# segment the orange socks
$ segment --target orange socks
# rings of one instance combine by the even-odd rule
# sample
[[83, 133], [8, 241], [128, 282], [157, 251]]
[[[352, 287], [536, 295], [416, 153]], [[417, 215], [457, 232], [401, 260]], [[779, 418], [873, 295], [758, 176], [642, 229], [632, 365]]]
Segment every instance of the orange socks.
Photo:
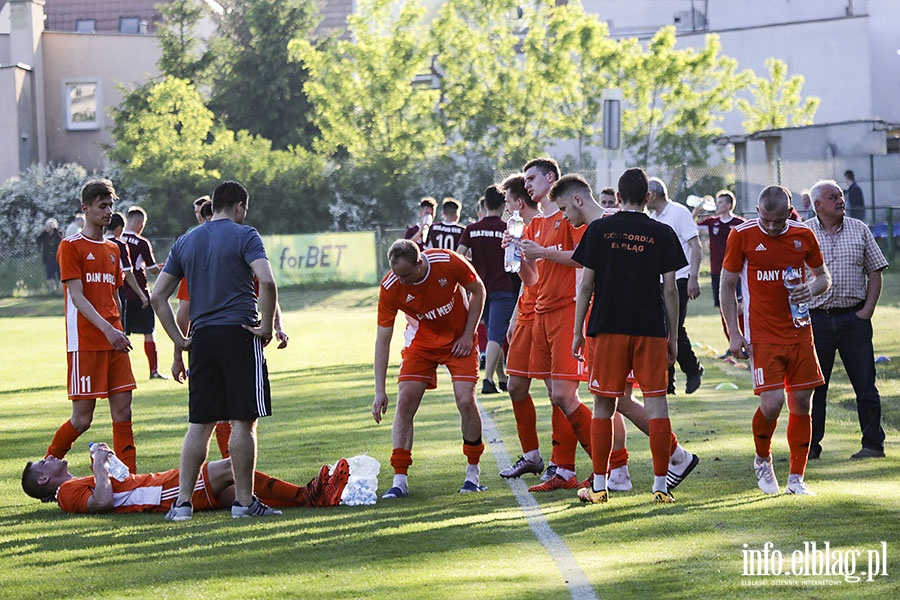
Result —
[[560, 467], [565, 469], [574, 470], [575, 466], [575, 457], [578, 440], [569, 420], [561, 409], [554, 404], [552, 407], [552, 428], [553, 448], [551, 456], [551, 461]]
[[613, 427], [612, 418], [593, 418], [591, 421], [591, 437], [592, 457], [593, 473], [606, 476], [610, 469], [610, 455], [613, 443]]
[[144, 350], [147, 357], [150, 371], [152, 373], [158, 372], [158, 362], [157, 351], [155, 342], [148, 342], [144, 341]]
[[[752, 429], [757, 455], [762, 458], [766, 458], [770, 455], [771, 443], [771, 439], [777, 427], [777, 419], [771, 422], [766, 419], [760, 408], [757, 408], [752, 420]], [[807, 444], [811, 438], [807, 437]]]
[[592, 411], [584, 403], [579, 403], [578, 407], [568, 418], [574, 433], [578, 441], [590, 457], [591, 456], [592, 426]]
[[787, 439], [790, 451], [790, 474], [803, 476], [808, 460], [808, 455], [811, 438], [811, 415], [802, 415], [789, 413], [787, 429]]
[[136, 450], [134, 444], [132, 425], [131, 421], [125, 422], [112, 422], [113, 449], [116, 455], [128, 468], [132, 474], [137, 474], [136, 459]]
[[231, 424], [227, 421], [217, 422], [215, 430], [216, 441], [220, 451], [222, 458], [230, 458], [229, 443], [231, 432]]
[[[628, 453], [627, 448], [622, 448], [611, 452], [609, 460], [609, 467], [610, 471], [617, 468], [627, 465], [629, 456]], [[593, 441], [593, 428], [592, 430], [592, 443]]]
[[73, 444], [82, 433], [75, 428], [68, 419], [55, 433], [46, 454], [48, 456], [53, 456], [59, 459], [63, 459], [71, 448]]
[[518, 435], [523, 453], [539, 449], [539, 440], [536, 425], [536, 412], [531, 394], [519, 401], [513, 401], [512, 405], [515, 418]]
[[478, 440], [472, 441], [463, 440], [463, 453], [466, 457], [469, 465], [475, 465], [479, 464], [480, 458], [484, 450], [484, 445], [480, 437]]
[[408, 470], [412, 463], [411, 450], [400, 448], [394, 448], [391, 455], [390, 464], [392, 465], [395, 474], [408, 475]]
[[668, 472], [668, 464], [670, 456], [671, 438], [672, 438], [670, 421], [667, 417], [648, 420], [649, 432], [649, 442], [652, 458], [654, 474], [657, 477], [665, 477]]
[[306, 487], [300, 487], [261, 472], [257, 471], [254, 474], [254, 481], [253, 488], [254, 492], [261, 501], [273, 507], [312, 507], [316, 505], [309, 499]]

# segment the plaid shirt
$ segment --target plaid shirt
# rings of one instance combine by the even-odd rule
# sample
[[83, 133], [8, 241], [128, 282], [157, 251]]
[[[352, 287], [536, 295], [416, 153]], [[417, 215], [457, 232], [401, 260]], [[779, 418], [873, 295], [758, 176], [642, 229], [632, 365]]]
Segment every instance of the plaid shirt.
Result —
[[834, 235], [828, 234], [817, 217], [805, 221], [815, 234], [818, 240], [828, 269], [831, 275], [832, 285], [825, 293], [813, 297], [810, 303], [810, 309], [829, 309], [853, 307], [865, 300], [867, 289], [867, 274], [884, 269], [889, 265], [865, 222], [845, 216], [843, 222]]

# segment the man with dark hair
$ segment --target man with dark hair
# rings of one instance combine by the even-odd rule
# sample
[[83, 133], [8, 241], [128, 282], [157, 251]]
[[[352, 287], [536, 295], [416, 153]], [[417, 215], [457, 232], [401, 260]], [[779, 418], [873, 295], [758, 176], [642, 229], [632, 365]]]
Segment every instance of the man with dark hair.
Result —
[[833, 285], [827, 292], [813, 299], [809, 306], [816, 353], [821, 365], [825, 384], [815, 389], [812, 399], [812, 434], [809, 457], [813, 459], [819, 458], [822, 449], [821, 444], [825, 431], [827, 394], [836, 352], [840, 354], [841, 360], [856, 396], [858, 419], [862, 436], [860, 450], [850, 457], [856, 459], [884, 457], [885, 433], [881, 424], [881, 400], [876, 384], [876, 373], [874, 359], [872, 317], [882, 289], [882, 271], [889, 265], [866, 223], [845, 215], [845, 204], [841, 190], [835, 181], [824, 180], [816, 183], [810, 192], [817, 216], [805, 222], [820, 241], [824, 258], [832, 274]]
[[59, 227], [57, 220], [53, 218], [48, 218], [45, 223], [41, 232], [36, 238], [36, 242], [41, 251], [42, 262], [45, 270], [46, 284], [49, 292], [56, 294], [58, 290], [60, 272], [58, 263], [56, 259], [58, 247], [63, 238], [63, 234]]
[[501, 245], [506, 225], [501, 217], [505, 207], [504, 195], [495, 184], [487, 187], [484, 193], [485, 216], [480, 220], [467, 226], [463, 232], [457, 250], [459, 254], [471, 256], [470, 260], [486, 288], [486, 300], [483, 316], [487, 329], [485, 372], [481, 394], [500, 393], [493, 380], [496, 372], [501, 390], [506, 391], [507, 387], [503, 361], [503, 344], [516, 301], [515, 285], [510, 275], [504, 269], [504, 250]]
[[[701, 384], [704, 369], [693, 351], [691, 342], [684, 325], [689, 301], [700, 297], [699, 268], [702, 251], [699, 240], [699, 233], [689, 210], [684, 205], [668, 200], [666, 184], [660, 179], [655, 177], [649, 179], [649, 199], [647, 205], [651, 212], [651, 218], [669, 225], [677, 234], [688, 262], [676, 275], [676, 284], [679, 295], [678, 332], [678, 366], [686, 376], [685, 391], [689, 395], [695, 392]], [[673, 364], [669, 369], [669, 379], [668, 394], [675, 394], [675, 368]]]
[[[582, 502], [598, 504], [608, 502], [607, 476], [613, 442], [613, 420], [618, 398], [625, 395], [630, 372], [642, 387], [654, 474], [652, 501], [658, 503], [674, 502], [667, 479], [673, 438], [667, 403], [668, 374], [666, 366], [674, 363], [677, 351], [678, 294], [674, 274], [687, 263], [677, 236], [671, 227], [649, 218], [644, 212], [649, 196], [647, 175], [642, 169], [628, 169], [619, 179], [618, 186], [621, 211], [591, 222], [572, 257], [585, 267], [578, 290], [571, 352], [582, 357], [585, 343], [582, 328], [590, 299], [594, 298], [586, 335], [594, 337], [590, 355], [590, 391], [595, 396], [591, 433], [593, 478], [577, 493]], [[565, 181], [568, 185], [551, 192], [567, 206], [578, 201], [578, 192], [584, 195], [582, 202], [592, 201], [589, 186], [582, 180]], [[684, 466], [697, 464], [694, 458], [685, 452]]]
[[[727, 239], [732, 229], [746, 220], [742, 217], [734, 214], [735, 198], [733, 193], [728, 190], [721, 190], [716, 194], [715, 207], [715, 214], [699, 221], [697, 226], [708, 228], [710, 271], [714, 306], [719, 310], [722, 326], [726, 339], [728, 339], [727, 328], [720, 306], [720, 284], [722, 265], [724, 258]], [[691, 213], [695, 219], [704, 206], [700, 203]], [[742, 293], [738, 288], [738, 303], [742, 302]], [[720, 358], [727, 358], [731, 354], [727, 352]]]
[[[517, 478], [530, 472], [548, 480], [555, 475], [556, 466], [552, 461], [545, 474], [543, 457], [540, 452], [536, 410], [529, 390], [533, 376], [530, 366], [534, 317], [535, 288], [522, 285], [519, 279], [519, 295], [507, 333], [509, 344], [506, 367], [508, 378], [508, 388], [522, 453], [515, 463], [501, 470], [499, 474], [504, 478]], [[511, 214], [517, 211], [527, 227], [537, 215], [541, 214], [539, 204], [526, 191], [524, 174], [518, 173], [506, 178], [501, 185], [506, 200], [506, 210]], [[545, 380], [549, 391], [550, 381]]]
[[120, 238], [128, 247], [134, 275], [142, 291], [139, 295], [129, 288], [124, 288], [125, 302], [125, 334], [144, 333], [144, 350], [148, 361], [151, 379], [169, 379], [158, 371], [158, 356], [154, 334], [155, 326], [154, 312], [148, 305], [146, 301], [150, 294], [147, 281], [147, 273], [158, 274], [161, 266], [156, 263], [151, 242], [142, 233], [147, 221], [147, 213], [141, 207], [133, 206], [127, 211], [126, 226]]
[[554, 407], [553, 438], [556, 445], [556, 474], [548, 480], [529, 488], [532, 493], [579, 487], [575, 472], [576, 450], [578, 443], [590, 454], [591, 410], [579, 400], [578, 389], [580, 381], [586, 378], [586, 369], [571, 354], [572, 332], [576, 308], [572, 300], [576, 291], [576, 270], [582, 266], [571, 258], [585, 228], [574, 228], [558, 208], [548, 193], [560, 176], [558, 164], [550, 158], [537, 158], [524, 165], [525, 187], [532, 199], [540, 203], [543, 214], [533, 219], [526, 229], [522, 242], [523, 259], [520, 274], [525, 285], [535, 287], [535, 310], [530, 367], [534, 377], [550, 381], [549, 389], [551, 402]]
[[83, 230], [59, 243], [58, 258], [64, 287], [68, 373], [68, 396], [72, 403], [72, 416], [56, 431], [46, 454], [60, 459], [64, 458], [74, 442], [91, 426], [97, 398], [108, 398], [112, 422], [113, 442], [116, 453], [132, 472], [136, 472], [136, 456], [132, 426], [132, 392], [136, 387], [128, 354], [133, 346], [123, 331], [120, 318], [121, 310], [117, 290], [123, 279], [118, 245], [103, 238], [104, 228], [109, 224], [117, 197], [112, 182], [105, 178], [87, 182], [82, 190], [81, 206], [85, 221]]
[[611, 187], [606, 187], [601, 190], [598, 199], [599, 206], [605, 209], [613, 209], [619, 206], [618, 200], [616, 196], [616, 190]]
[[[207, 457], [210, 437], [217, 421], [232, 421], [232, 431], [229, 445], [235, 484], [235, 500], [232, 506], [232, 517], [268, 516], [274, 512], [253, 495], [253, 477], [256, 461], [256, 427], [258, 418], [271, 415], [271, 401], [267, 369], [263, 349], [272, 340], [277, 296], [277, 286], [262, 241], [256, 230], [243, 224], [249, 208], [249, 195], [242, 184], [228, 180], [216, 188], [212, 198], [213, 218], [176, 240], [151, 296], [151, 303], [177, 350], [190, 350], [190, 424], [182, 447], [180, 483], [177, 501], [165, 517], [170, 520], [189, 520], [192, 516], [191, 497], [202, 465]], [[190, 314], [192, 337], [185, 338], [178, 326], [168, 300], [182, 277], [187, 278], [191, 295]]]
[[[46, 502], [55, 501], [63, 511], [71, 513], [104, 513], [165, 512], [171, 509], [178, 488], [179, 470], [175, 469], [153, 474], [131, 474], [122, 482], [110, 476], [107, 461], [112, 453], [105, 443], [97, 443], [92, 449], [91, 463], [92, 476], [77, 478], [69, 472], [67, 461], [49, 457], [40, 461], [27, 463], [22, 475], [22, 487], [26, 494]], [[317, 477], [311, 480], [306, 486], [300, 487], [258, 471], [254, 472], [254, 490], [274, 507], [325, 507], [338, 505], [350, 474], [348, 461], [342, 458], [336, 464], [330, 475], [328, 465], [322, 466]], [[234, 478], [230, 458], [203, 464], [200, 478], [193, 494], [192, 501], [197, 510], [218, 509], [228, 506], [234, 498]]]
[[408, 323], [399, 376], [396, 410], [392, 425], [392, 450], [390, 462], [394, 470], [393, 484], [381, 498], [388, 499], [409, 496], [408, 471], [412, 463], [413, 420], [426, 390], [437, 388], [437, 366], [445, 365], [451, 376], [456, 404], [460, 415], [463, 451], [468, 463], [461, 493], [484, 491], [480, 483], [480, 458], [484, 450], [481, 419], [475, 396], [475, 385], [478, 380], [478, 354], [476, 350], [476, 330], [485, 302], [485, 287], [472, 266], [462, 257], [450, 250], [430, 249], [421, 252], [412, 240], [396, 240], [388, 250], [390, 269], [381, 282], [378, 306], [378, 322], [374, 358], [375, 394], [371, 412], [376, 423], [380, 423], [388, 408], [386, 382], [391, 340], [397, 313], [404, 312]]
[[862, 189], [856, 181], [854, 172], [851, 170], [846, 170], [843, 175], [848, 186], [844, 193], [849, 207], [849, 217], [866, 222], [866, 212], [864, 195]]
[[[125, 283], [130, 287], [130, 289], [142, 299], [142, 307], [149, 307], [149, 294], [145, 294], [134, 274], [128, 247], [120, 238], [124, 228], [125, 220], [121, 213], [115, 212], [111, 217], [110, 222], [106, 228], [105, 238], [116, 244], [119, 248], [121, 265], [124, 276]], [[122, 306], [125, 306], [126, 299], [123, 285], [119, 287], [118, 292], [120, 302]]]
[[455, 198], [447, 197], [442, 200], [442, 221], [431, 225], [428, 232], [425, 248], [439, 248], [453, 250], [457, 248], [464, 229], [459, 223], [461, 207], [460, 203]]
[[[814, 388], [825, 383], [816, 357], [811, 328], [794, 322], [790, 304], [807, 303], [830, 287], [830, 278], [816, 237], [807, 225], [789, 219], [791, 208], [789, 192], [784, 187], [773, 185], [761, 190], [757, 207], [758, 217], [734, 228], [728, 239], [721, 280], [721, 304], [728, 328], [731, 354], [736, 357], [750, 357], [754, 389], [760, 404], [751, 422], [756, 452], [754, 467], [759, 488], [766, 494], [779, 494], [771, 450], [772, 438], [787, 395], [789, 414], [787, 432], [790, 460], [787, 494], [814, 495], [804, 481], [811, 437], [810, 398]], [[789, 267], [803, 274], [804, 283], [788, 291], [784, 281], [784, 274]], [[745, 303], [743, 329], [739, 328], [735, 290], [740, 277]], [[807, 267], [814, 279], [807, 278]]]
[[410, 239], [416, 243], [420, 249], [424, 249], [428, 234], [428, 231], [433, 222], [437, 207], [437, 202], [434, 198], [429, 196], [421, 199], [418, 205], [418, 221], [407, 228], [404, 234], [404, 239]]

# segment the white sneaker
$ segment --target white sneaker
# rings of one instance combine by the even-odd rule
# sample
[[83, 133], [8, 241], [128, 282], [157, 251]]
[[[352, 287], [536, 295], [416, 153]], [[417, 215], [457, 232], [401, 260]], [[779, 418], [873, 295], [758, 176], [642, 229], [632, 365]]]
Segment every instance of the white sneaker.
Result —
[[766, 494], [778, 494], [780, 491], [773, 467], [771, 455], [768, 459], [764, 459], [761, 463], [757, 457], [754, 461], [754, 467], [756, 474], [759, 488]]
[[809, 488], [802, 478], [799, 477], [795, 478], [789, 478], [789, 482], [785, 489], [785, 494], [802, 495], [814, 496], [817, 494]]
[[607, 479], [607, 489], [611, 491], [631, 491], [633, 487], [627, 464], [611, 470]]

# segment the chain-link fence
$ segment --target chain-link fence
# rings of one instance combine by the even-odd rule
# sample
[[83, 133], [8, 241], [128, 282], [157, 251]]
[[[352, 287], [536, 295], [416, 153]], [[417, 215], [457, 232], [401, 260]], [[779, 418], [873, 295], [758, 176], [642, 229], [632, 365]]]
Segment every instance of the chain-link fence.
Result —
[[[647, 173], [665, 180], [671, 199], [684, 203], [688, 195], [712, 195], [721, 189], [733, 190], [737, 198], [736, 212], [755, 217], [756, 198], [761, 188], [771, 184], [784, 185], [796, 195], [820, 179], [833, 179], [844, 187], [843, 172], [848, 169], [853, 170], [866, 198], [866, 219], [890, 259], [894, 257], [900, 240], [900, 155], [890, 154], [843, 161], [829, 160], [807, 161], [776, 161], [772, 164], [750, 164], [746, 166], [727, 164], [693, 167], [684, 165], [672, 167], [647, 167]], [[44, 295], [48, 293], [44, 271], [37, 244], [16, 248], [0, 247], [0, 297]], [[376, 228], [376, 249], [379, 274], [388, 270], [386, 256], [387, 249], [394, 240], [403, 237], [403, 228]], [[157, 259], [165, 260], [174, 238], [151, 238]], [[580, 173], [599, 189], [598, 177], [607, 180], [609, 173], [586, 168]], [[496, 181], [501, 181], [513, 172], [495, 172]]]

